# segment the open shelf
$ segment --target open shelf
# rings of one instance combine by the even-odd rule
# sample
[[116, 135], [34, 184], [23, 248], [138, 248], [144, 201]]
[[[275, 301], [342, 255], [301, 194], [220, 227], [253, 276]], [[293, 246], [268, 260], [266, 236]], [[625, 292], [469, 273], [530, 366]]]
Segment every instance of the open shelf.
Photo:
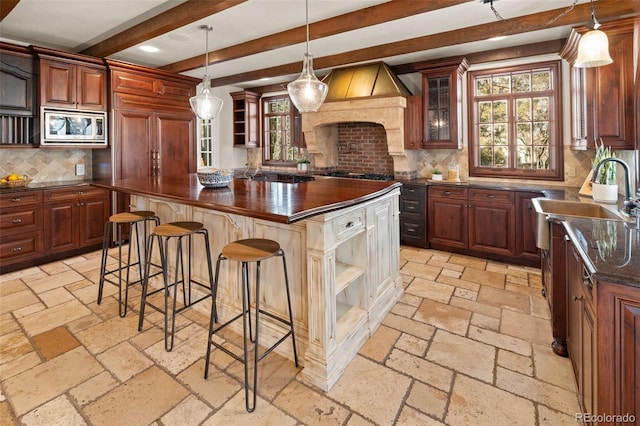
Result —
[[341, 262], [336, 262], [335, 269], [336, 267], [336, 294], [341, 292], [348, 286], [357, 279], [365, 273], [365, 268], [355, 265], [353, 265]]
[[336, 341], [342, 341], [349, 332], [357, 328], [355, 325], [365, 317], [367, 313], [365, 310], [357, 306], [354, 306], [342, 301], [336, 301]]

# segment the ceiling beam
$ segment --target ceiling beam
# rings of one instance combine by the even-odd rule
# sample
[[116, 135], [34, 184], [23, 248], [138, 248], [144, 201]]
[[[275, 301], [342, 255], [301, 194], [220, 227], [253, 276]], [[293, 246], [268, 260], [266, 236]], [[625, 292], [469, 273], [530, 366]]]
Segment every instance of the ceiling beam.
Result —
[[2, 21], [15, 7], [19, 2], [21, 0], [1, 0], [0, 3], [0, 21]]
[[[447, 46], [467, 43], [484, 40], [497, 35], [512, 35], [529, 32], [537, 29], [550, 28], [568, 25], [581, 25], [588, 21], [591, 13], [590, 4], [586, 3], [575, 6], [572, 12], [540, 27], [540, 22], [550, 22], [566, 9], [557, 9], [459, 29], [370, 47], [319, 58], [314, 58], [314, 69], [323, 69], [344, 66], [352, 63], [378, 60], [382, 58], [429, 50]], [[212, 86], [231, 85], [256, 80], [267, 77], [274, 77], [291, 74], [298, 74], [301, 70], [302, 59], [297, 62], [212, 79]], [[598, 20], [602, 22], [611, 19], [640, 14], [640, 1], [634, 0], [598, 0], [596, 13]]]
[[97, 57], [106, 57], [171, 31], [243, 3], [248, 0], [189, 0], [175, 7], [115, 35], [84, 50], [79, 53]]
[[[310, 40], [318, 39], [419, 14], [476, 0], [440, 0], [420, 1], [394, 0], [389, 2], [348, 13], [309, 24], [309, 36]], [[306, 41], [306, 25], [295, 28], [210, 52], [208, 56], [210, 65], [304, 42]], [[164, 70], [179, 73], [203, 67], [206, 60], [206, 54], [203, 54], [160, 67]]]

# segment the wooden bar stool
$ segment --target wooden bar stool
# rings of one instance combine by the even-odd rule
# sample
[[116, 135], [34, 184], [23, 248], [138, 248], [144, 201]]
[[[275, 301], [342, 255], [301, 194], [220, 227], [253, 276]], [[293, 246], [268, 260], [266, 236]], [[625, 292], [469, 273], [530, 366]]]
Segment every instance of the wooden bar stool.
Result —
[[[119, 317], [125, 317], [127, 312], [128, 292], [129, 287], [135, 284], [142, 282], [143, 277], [142, 270], [142, 259], [145, 259], [146, 253], [146, 237], [148, 230], [148, 223], [153, 221], [156, 226], [159, 225], [159, 219], [153, 211], [134, 211], [119, 213], [111, 216], [105, 224], [103, 242], [101, 269], [97, 303], [100, 304], [102, 300], [104, 284], [106, 282], [118, 286], [119, 290], [118, 300], [119, 302]], [[116, 237], [118, 244], [118, 269], [108, 270], [106, 265], [111, 238], [114, 225], [116, 229]], [[129, 249], [127, 256], [127, 263], [123, 267], [122, 246], [122, 229], [126, 224], [130, 225]], [[138, 267], [138, 279], [130, 283], [130, 269], [133, 265]], [[131, 264], [131, 254], [134, 243], [134, 236], [137, 255], [137, 261]], [[144, 226], [144, 232], [142, 238], [143, 250], [141, 250], [140, 237], [138, 226], [141, 222]], [[122, 271], [126, 269], [126, 277], [123, 283]], [[117, 282], [112, 280], [117, 278]]]
[[[249, 413], [255, 411], [257, 388], [258, 362], [271, 352], [290, 335], [292, 339], [295, 366], [298, 367], [289, 284], [284, 251], [277, 242], [266, 239], [244, 239], [230, 243], [223, 247], [222, 251], [217, 260], [214, 285], [212, 295], [212, 309], [210, 321], [204, 378], [208, 378], [209, 362], [212, 345], [220, 349], [235, 359], [244, 364], [244, 380], [246, 408]], [[214, 322], [217, 323], [217, 312], [215, 303], [218, 284], [220, 262], [227, 259], [241, 262], [242, 272], [242, 295], [243, 311], [214, 330]], [[282, 257], [286, 290], [288, 314], [288, 321], [259, 308], [260, 294], [260, 275], [261, 261], [275, 256]], [[259, 354], [259, 314], [266, 315], [288, 326], [290, 330], [269, 348]], [[213, 335], [241, 317], [243, 321], [243, 358], [237, 355], [213, 340]], [[255, 329], [255, 339], [251, 322], [250, 299], [248, 277], [248, 262], [256, 262]], [[249, 403], [249, 386], [248, 351], [247, 333], [250, 342], [254, 344], [253, 373], [253, 393], [252, 404]]]
[[[212, 296], [213, 288], [213, 279], [208, 232], [200, 222], [183, 221], [163, 224], [156, 227], [148, 238], [148, 246], [146, 267], [143, 283], [140, 313], [138, 330], [141, 331], [144, 319], [145, 306], [148, 306], [155, 310], [164, 314], [165, 351], [172, 351], [174, 341], [175, 319], [176, 314]], [[193, 280], [191, 275], [192, 263], [192, 239], [193, 235], [202, 235], [206, 251], [206, 260], [209, 277], [209, 286]], [[149, 292], [149, 270], [155, 239], [158, 242], [164, 286]], [[174, 267], [175, 271], [173, 282], [169, 284], [169, 267], [168, 263], [169, 247], [169, 241], [173, 238], [177, 238], [175, 261]], [[147, 300], [148, 296], [164, 291], [164, 307], [158, 306]], [[200, 297], [196, 300], [192, 300], [192, 283], [208, 290], [205, 295]], [[187, 272], [185, 276], [185, 263], [183, 258], [182, 239], [187, 237]], [[182, 284], [183, 305], [177, 309], [177, 286]], [[169, 309], [170, 287], [174, 288], [172, 307]], [[171, 320], [169, 321], [169, 312], [171, 312]]]

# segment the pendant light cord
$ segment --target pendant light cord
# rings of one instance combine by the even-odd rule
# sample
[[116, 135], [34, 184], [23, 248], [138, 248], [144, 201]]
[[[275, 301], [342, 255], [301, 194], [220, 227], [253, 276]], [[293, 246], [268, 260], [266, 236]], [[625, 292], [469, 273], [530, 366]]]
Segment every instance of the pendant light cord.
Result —
[[308, 0], [306, 0], [305, 5], [306, 13], [305, 17], [306, 27], [306, 53], [308, 56], [309, 52], [309, 26], [308, 7]]
[[209, 32], [213, 30], [213, 27], [209, 25], [202, 25], [200, 28], [206, 31], [205, 48], [205, 77], [208, 77], [208, 67], [209, 61], [208, 48]]

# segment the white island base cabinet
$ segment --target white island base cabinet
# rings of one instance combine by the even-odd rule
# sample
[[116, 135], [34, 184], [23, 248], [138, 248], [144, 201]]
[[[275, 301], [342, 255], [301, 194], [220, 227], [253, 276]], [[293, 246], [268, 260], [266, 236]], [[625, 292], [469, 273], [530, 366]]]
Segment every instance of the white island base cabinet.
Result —
[[[304, 366], [300, 377], [327, 392], [332, 387], [365, 342], [377, 329], [386, 315], [402, 296], [403, 290], [399, 269], [399, 189], [366, 202], [289, 224], [284, 224], [151, 198], [132, 196], [132, 209], [156, 211], [162, 223], [178, 220], [190, 220], [202, 222], [209, 231], [213, 266], [224, 245], [241, 238], [267, 238], [277, 241], [285, 251], [292, 301], [292, 306], [299, 362]], [[273, 258], [262, 262], [260, 308], [283, 318], [288, 316], [281, 259]], [[241, 311], [241, 269], [236, 262], [224, 261], [221, 265], [217, 301], [218, 314], [222, 322]], [[266, 347], [278, 340], [286, 330], [282, 324], [263, 315], [261, 319], [260, 341]], [[192, 273], [197, 280], [208, 282], [205, 250], [198, 238], [193, 244], [194, 264]], [[292, 346], [286, 343], [278, 346], [277, 352], [293, 360]], [[210, 303], [195, 305], [200, 310], [209, 314]], [[250, 281], [253, 285], [255, 266], [250, 264]], [[241, 334], [241, 322], [235, 322], [234, 330]]]

